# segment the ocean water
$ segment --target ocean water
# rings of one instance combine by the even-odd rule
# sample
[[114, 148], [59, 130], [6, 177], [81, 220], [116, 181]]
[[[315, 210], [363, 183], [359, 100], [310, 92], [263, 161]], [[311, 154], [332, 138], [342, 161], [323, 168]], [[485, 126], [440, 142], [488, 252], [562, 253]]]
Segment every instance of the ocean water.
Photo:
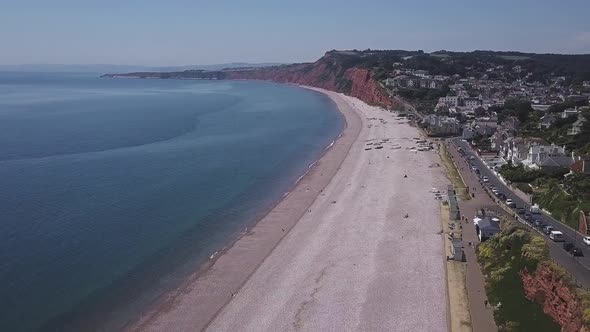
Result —
[[107, 79], [94, 74], [0, 73], [0, 331], [66, 330], [116, 330], [166, 290], [172, 289], [211, 255], [266, 212], [339, 134], [345, 123], [333, 104], [325, 95], [295, 87], [262, 82]]

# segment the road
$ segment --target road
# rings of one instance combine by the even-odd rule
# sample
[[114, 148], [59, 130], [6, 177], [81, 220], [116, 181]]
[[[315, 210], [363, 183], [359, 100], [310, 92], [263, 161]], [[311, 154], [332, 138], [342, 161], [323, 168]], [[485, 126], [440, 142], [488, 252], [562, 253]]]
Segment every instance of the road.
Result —
[[[563, 244], [554, 242], [546, 235], [534, 227], [530, 227], [542, 236], [548, 244], [550, 255], [553, 260], [567, 270], [582, 288], [590, 289], [590, 249], [582, 240], [582, 235], [546, 214], [533, 214], [533, 219], [541, 221], [543, 224], [552, 226], [563, 233], [566, 242], [575, 243], [576, 247], [582, 250], [584, 257], [574, 257], [563, 249]], [[455, 160], [459, 162], [465, 162], [464, 167], [460, 167], [459, 171], [470, 188], [476, 187], [481, 188], [485, 187], [489, 190], [491, 184], [515, 202], [517, 207], [524, 207], [528, 212], [530, 205], [517, 195], [500, 180], [483, 162], [473, 150], [468, 143], [459, 138], [450, 139], [452, 149], [449, 149]], [[488, 176], [489, 182], [484, 184], [479, 180], [479, 176], [468, 167], [471, 162], [480, 172], [480, 176]], [[463, 149], [465, 155], [461, 155], [457, 150], [459, 147]], [[475, 191], [482, 195], [479, 189]], [[494, 202], [499, 199], [493, 197]], [[470, 160], [471, 156], [475, 159]]]

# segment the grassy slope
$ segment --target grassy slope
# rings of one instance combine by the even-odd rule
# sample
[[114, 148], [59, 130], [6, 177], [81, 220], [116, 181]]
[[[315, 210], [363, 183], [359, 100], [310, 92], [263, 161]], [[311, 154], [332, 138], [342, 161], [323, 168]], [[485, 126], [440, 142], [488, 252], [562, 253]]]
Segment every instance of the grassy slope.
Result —
[[560, 330], [559, 325], [543, 312], [541, 305], [527, 300], [524, 293], [522, 281], [518, 273], [525, 268], [532, 272], [540, 261], [547, 259], [547, 249], [544, 242], [541, 238], [532, 235], [529, 231], [510, 225], [509, 228], [498, 235], [479, 245], [477, 250], [478, 260], [486, 276], [486, 292], [492, 304], [496, 305], [501, 304], [494, 312], [495, 319], [501, 331], [544, 331], [551, 332]]

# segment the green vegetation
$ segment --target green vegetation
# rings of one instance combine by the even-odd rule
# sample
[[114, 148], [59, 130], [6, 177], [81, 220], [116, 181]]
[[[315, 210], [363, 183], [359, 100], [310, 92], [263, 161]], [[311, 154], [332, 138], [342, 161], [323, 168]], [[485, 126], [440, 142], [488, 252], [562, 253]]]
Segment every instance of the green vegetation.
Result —
[[553, 217], [573, 228], [577, 228], [578, 215], [580, 210], [585, 211], [590, 211], [590, 177], [582, 175], [570, 175], [563, 177], [569, 170], [564, 168], [561, 172], [550, 174], [546, 174], [538, 170], [527, 170], [522, 165], [514, 166], [511, 163], [501, 166], [500, 172], [505, 179], [511, 182], [519, 189], [528, 194], [532, 194], [534, 203], [538, 204], [545, 209], [551, 212]]
[[545, 176], [541, 171], [537, 170], [527, 170], [523, 165], [513, 166], [511, 162], [507, 163], [500, 168], [500, 172], [505, 179], [511, 182], [530, 183], [539, 178]]
[[432, 101], [437, 101], [438, 98], [446, 96], [449, 91], [449, 86], [445, 86], [440, 89], [428, 89], [424, 88], [406, 89], [399, 89], [397, 93], [399, 95], [403, 98], [409, 100]]
[[476, 135], [478, 136], [474, 137], [472, 141], [477, 148], [482, 151], [489, 151], [491, 147], [491, 143], [489, 139], [489, 136], [485, 135]]
[[478, 246], [477, 251], [478, 260], [486, 277], [486, 292], [491, 303], [496, 306], [501, 304], [494, 312], [494, 317], [500, 331], [560, 331], [559, 325], [543, 312], [541, 305], [526, 299], [521, 278], [519, 272], [525, 270], [532, 274], [536, 271], [538, 264], [548, 259], [548, 250], [542, 238], [535, 236], [529, 231], [511, 223], [504, 223], [505, 230]]
[[557, 219], [573, 228], [577, 228], [578, 212], [579, 201], [575, 197], [568, 194], [562, 189], [557, 179], [546, 179], [543, 181], [539, 181], [535, 184], [542, 184], [537, 189], [533, 198], [533, 201], [545, 209], [551, 212], [552, 216]]
[[533, 190], [529, 184], [525, 183], [516, 183], [515, 185], [518, 189], [527, 194], [533, 194]]
[[529, 119], [531, 115], [535, 111], [533, 110], [530, 102], [526, 100], [516, 99], [507, 99], [503, 106], [494, 106], [490, 107], [489, 112], [497, 112], [498, 116], [498, 123], [502, 122], [507, 118], [511, 116], [515, 116], [522, 123], [526, 123]]
[[[552, 274], [552, 279], [567, 287], [576, 300], [580, 311], [583, 324], [587, 329], [590, 325], [590, 292], [579, 288], [565, 270], [549, 259], [547, 246], [543, 239], [522, 226], [512, 222], [502, 221], [502, 232], [478, 246], [476, 253], [486, 279], [486, 292], [492, 304], [496, 306], [494, 316], [500, 331], [559, 331], [561, 327], [543, 312], [540, 304], [526, 299], [520, 273], [524, 271], [533, 276], [541, 266]], [[539, 297], [535, 301], [543, 301], [545, 297]]]
[[565, 109], [579, 107], [588, 105], [588, 100], [586, 99], [584, 100], [575, 101], [573, 100], [568, 100], [564, 102], [555, 104], [550, 106], [548, 110], [549, 113], [559, 113], [564, 111]]

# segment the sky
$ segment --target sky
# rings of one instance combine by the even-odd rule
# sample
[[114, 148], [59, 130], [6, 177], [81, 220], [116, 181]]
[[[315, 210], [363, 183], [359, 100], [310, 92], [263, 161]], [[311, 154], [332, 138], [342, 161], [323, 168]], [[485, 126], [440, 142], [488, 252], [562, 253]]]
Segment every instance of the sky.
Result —
[[457, 51], [484, 50], [512, 50], [541, 53], [590, 53], [590, 0], [510, 0], [452, 0], [448, 1], [434, 0], [403, 1], [391, 0], [251, 0], [235, 1], [213, 0], [170, 0], [164, 1], [142, 0], [41, 0], [0, 0], [0, 64], [114, 64], [162, 66], [171, 65], [213, 64], [233, 62], [306, 62], [315, 60], [331, 49], [397, 49], [434, 51], [443, 49]]

